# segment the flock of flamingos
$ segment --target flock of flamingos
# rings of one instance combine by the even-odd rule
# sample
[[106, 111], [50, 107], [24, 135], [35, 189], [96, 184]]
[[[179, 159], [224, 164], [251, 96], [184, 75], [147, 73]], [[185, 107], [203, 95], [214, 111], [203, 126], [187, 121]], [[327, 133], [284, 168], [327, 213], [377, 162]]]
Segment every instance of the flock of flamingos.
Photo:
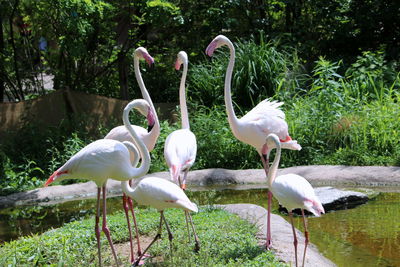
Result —
[[[107, 225], [106, 210], [106, 184], [108, 179], [120, 180], [123, 194], [123, 204], [128, 224], [130, 239], [131, 263], [135, 266], [142, 264], [147, 251], [156, 240], [161, 237], [162, 227], [164, 221], [171, 242], [172, 235], [163, 213], [165, 208], [178, 208], [185, 211], [187, 231], [190, 235], [189, 222], [194, 235], [196, 251], [200, 249], [199, 241], [189, 212], [199, 212], [196, 204], [192, 203], [184, 193], [188, 171], [195, 161], [197, 148], [195, 135], [190, 130], [185, 92], [185, 84], [188, 67], [187, 54], [182, 51], [178, 54], [175, 67], [178, 71], [183, 64], [183, 71], [179, 92], [182, 123], [182, 128], [171, 133], [166, 140], [164, 150], [165, 159], [173, 182], [155, 177], [147, 177], [140, 180], [132, 189], [132, 179], [143, 177], [149, 171], [150, 163], [149, 151], [153, 150], [160, 132], [160, 125], [152, 102], [143, 82], [139, 67], [139, 61], [141, 57], [151, 65], [154, 61], [145, 48], [140, 47], [135, 50], [134, 59], [135, 75], [141, 90], [143, 98], [134, 100], [125, 107], [123, 114], [123, 125], [113, 128], [105, 138], [92, 142], [73, 156], [61, 167], [50, 176], [45, 185], [66, 179], [86, 179], [94, 181], [98, 187], [97, 198], [95, 231], [97, 242], [99, 266], [102, 266], [100, 239], [101, 231], [105, 233], [118, 267], [118, 260]], [[297, 240], [291, 211], [296, 208], [301, 208], [305, 229], [305, 245], [302, 264], [304, 267], [307, 245], [309, 241], [304, 212], [304, 208], [319, 217], [324, 210], [309, 182], [301, 176], [289, 174], [276, 177], [281, 154], [281, 148], [300, 150], [301, 146], [289, 136], [285, 115], [279, 108], [283, 103], [265, 99], [240, 119], [235, 115], [231, 97], [231, 80], [235, 57], [235, 50], [231, 40], [220, 34], [207, 47], [206, 54], [211, 57], [217, 48], [226, 45], [230, 51], [230, 57], [225, 79], [224, 95], [229, 124], [234, 135], [237, 139], [254, 147], [259, 153], [267, 176], [269, 192], [268, 197], [267, 237], [266, 248], [271, 249], [270, 213], [272, 194], [289, 212], [294, 238], [295, 260], [297, 267]], [[140, 204], [155, 207], [160, 213], [160, 222], [157, 235], [143, 252], [140, 247], [139, 238], [132, 199]], [[129, 114], [132, 109], [136, 109], [147, 118], [149, 130], [130, 124]], [[138, 250], [138, 258], [134, 257], [129, 211], [132, 213], [136, 234]], [[269, 166], [269, 154], [274, 148], [278, 151], [270, 168]], [[101, 230], [99, 225], [100, 217], [100, 195], [103, 194], [102, 207], [103, 220]], [[136, 168], [140, 158], [142, 163]]]

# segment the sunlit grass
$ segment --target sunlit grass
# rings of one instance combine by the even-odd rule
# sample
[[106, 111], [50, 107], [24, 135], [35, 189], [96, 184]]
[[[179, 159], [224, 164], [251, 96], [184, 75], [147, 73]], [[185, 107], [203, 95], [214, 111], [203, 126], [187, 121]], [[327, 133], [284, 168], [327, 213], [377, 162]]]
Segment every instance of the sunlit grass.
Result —
[[[150, 251], [151, 255], [156, 256], [146, 261], [149, 266], [255, 266], [285, 266], [276, 260], [272, 254], [259, 247], [255, 237], [256, 227], [241, 219], [236, 216], [224, 211], [211, 208], [203, 208], [199, 213], [192, 216], [201, 242], [201, 248], [198, 253], [194, 252], [193, 237], [192, 243], [188, 244], [184, 216], [182, 210], [166, 210], [166, 216], [174, 235], [172, 256], [166, 231], [164, 229], [162, 238]], [[86, 220], [69, 223], [58, 229], [51, 230], [39, 235], [25, 237], [3, 244], [0, 248], [0, 266], [41, 266], [45, 265], [60, 266], [97, 266], [97, 251], [94, 230], [94, 220], [91, 218]], [[154, 237], [159, 221], [159, 213], [152, 209], [145, 209], [137, 212], [140, 234]], [[125, 218], [121, 212], [116, 214], [108, 216], [108, 224], [115, 244], [126, 242], [128, 235]], [[102, 234], [102, 249], [109, 254], [109, 248], [106, 238]], [[108, 254], [105, 258], [105, 264], [113, 264], [113, 259]], [[124, 262], [124, 266], [129, 266], [129, 262]], [[121, 259], [126, 259], [126, 255], [122, 255]]]

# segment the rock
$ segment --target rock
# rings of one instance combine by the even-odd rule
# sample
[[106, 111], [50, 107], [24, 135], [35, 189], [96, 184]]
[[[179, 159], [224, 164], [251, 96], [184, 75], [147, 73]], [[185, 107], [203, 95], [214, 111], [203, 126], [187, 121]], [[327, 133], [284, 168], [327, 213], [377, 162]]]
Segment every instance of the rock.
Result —
[[[360, 192], [344, 190], [340, 190], [332, 187], [318, 187], [314, 189], [317, 196], [320, 200], [326, 212], [334, 210], [350, 209], [362, 204], [366, 203], [370, 198], [365, 194]], [[296, 208], [293, 212], [301, 216], [301, 210]], [[286, 209], [280, 206], [279, 211], [287, 213]], [[311, 215], [311, 213], [306, 210], [306, 214]]]
[[[328, 185], [341, 186], [375, 186], [396, 187], [400, 186], [400, 167], [390, 167], [368, 166], [359, 167], [355, 166], [319, 166], [306, 166], [292, 167], [278, 170], [278, 175], [293, 173], [301, 175], [305, 178], [314, 186], [324, 186]], [[264, 170], [260, 169], [238, 170], [218, 169], [207, 169], [190, 171], [188, 175], [187, 182], [188, 187], [192, 190], [206, 190], [210, 189], [208, 186], [228, 187], [236, 189], [265, 188], [267, 183]], [[96, 198], [96, 185], [92, 182], [62, 186], [54, 186], [27, 191], [14, 194], [7, 196], [0, 196], [0, 208], [22, 205], [53, 204], [73, 199]], [[111, 180], [107, 184], [107, 190], [110, 195], [121, 195], [121, 190], [120, 182]], [[158, 172], [147, 175], [169, 179], [169, 172]]]
[[[294, 266], [295, 259], [293, 241], [293, 235], [291, 225], [284, 219], [278, 215], [271, 214], [272, 242], [272, 248], [276, 256], [282, 261]], [[267, 210], [262, 207], [252, 204], [229, 204], [227, 205], [215, 205], [218, 207], [226, 210], [237, 215], [243, 219], [247, 220], [258, 227], [257, 237], [259, 245], [263, 247], [265, 246], [266, 239], [267, 219]], [[315, 245], [309, 243], [305, 262], [305, 266], [325, 267], [336, 266], [333, 262], [321, 255]], [[299, 265], [302, 261], [302, 253], [304, 250], [304, 236], [302, 232], [296, 229], [296, 234], [298, 241], [298, 249]], [[311, 242], [313, 237], [311, 236]]]

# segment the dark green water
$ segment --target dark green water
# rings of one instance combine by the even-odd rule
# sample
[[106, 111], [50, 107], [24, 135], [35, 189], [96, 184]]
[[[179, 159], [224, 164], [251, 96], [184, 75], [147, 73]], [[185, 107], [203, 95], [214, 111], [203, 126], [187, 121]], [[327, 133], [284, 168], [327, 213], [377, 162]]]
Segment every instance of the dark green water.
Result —
[[[308, 218], [311, 243], [315, 244], [324, 255], [340, 266], [349, 266], [353, 267], [362, 266], [400, 266], [400, 193], [381, 193], [377, 198], [353, 209], [330, 212], [319, 218]], [[52, 227], [56, 228], [67, 222], [89, 217], [94, 214], [95, 200], [84, 200], [82, 201], [72, 201], [52, 206], [19, 207], [18, 209], [6, 209], [0, 210], [0, 242], [8, 241], [32, 233], [40, 233]], [[200, 204], [253, 203], [266, 207], [266, 189], [253, 189], [251, 190], [228, 190], [201, 192], [191, 192], [189, 197]], [[108, 198], [108, 214], [122, 210], [121, 197]], [[301, 217], [296, 217], [295, 222], [297, 228], [302, 229]], [[274, 212], [277, 213], [278, 204], [273, 202]]]

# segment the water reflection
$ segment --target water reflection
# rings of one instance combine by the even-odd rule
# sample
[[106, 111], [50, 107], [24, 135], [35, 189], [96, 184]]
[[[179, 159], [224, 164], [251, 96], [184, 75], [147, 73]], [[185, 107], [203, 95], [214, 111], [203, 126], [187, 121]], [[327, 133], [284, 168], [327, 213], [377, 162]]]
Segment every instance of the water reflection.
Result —
[[[329, 258], [339, 266], [400, 266], [400, 193], [382, 193], [375, 199], [354, 209], [331, 212], [319, 218], [309, 218], [309, 228], [311, 236], [311, 240], [325, 256]], [[52, 227], [58, 227], [67, 222], [89, 217], [94, 215], [95, 200], [84, 200], [80, 201], [72, 201], [57, 205], [44, 207], [40, 206], [6, 209], [0, 210], [0, 241], [8, 241], [24, 235], [35, 233], [40, 233]], [[209, 204], [252, 203], [266, 207], [266, 199], [267, 193], [266, 189], [250, 189], [246, 190], [226, 190], [202, 192], [188, 192], [190, 198], [202, 205]], [[107, 200], [108, 212], [112, 213], [122, 210], [121, 197], [114, 197]], [[295, 222], [297, 228], [302, 229], [301, 217], [296, 217]], [[278, 205], [275, 200], [273, 204], [273, 210], [277, 214]]]

